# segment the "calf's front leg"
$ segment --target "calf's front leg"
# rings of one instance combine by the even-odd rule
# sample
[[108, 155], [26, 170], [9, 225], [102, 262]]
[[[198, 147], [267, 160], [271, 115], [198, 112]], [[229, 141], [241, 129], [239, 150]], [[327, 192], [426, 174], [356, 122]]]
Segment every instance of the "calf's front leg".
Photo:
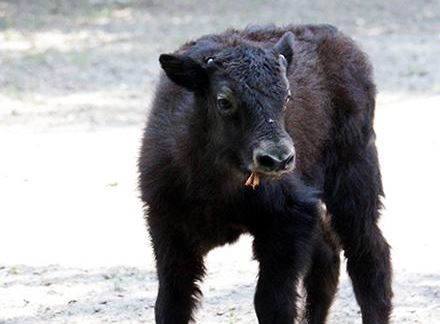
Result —
[[188, 324], [192, 319], [192, 315], [195, 307], [201, 296], [201, 291], [196, 283], [202, 279], [204, 272], [203, 255], [197, 251], [197, 249], [189, 244], [182, 233], [176, 230], [171, 230], [157, 229], [153, 226], [149, 226], [156, 258], [157, 271], [159, 282], [159, 289], [155, 307], [155, 316], [156, 324]]
[[293, 324], [297, 316], [296, 302], [297, 298], [297, 283], [303, 274], [310, 259], [313, 233], [315, 229], [318, 212], [314, 205], [307, 208], [288, 208], [284, 214], [276, 215], [267, 215], [254, 234], [254, 254], [260, 265], [258, 282], [254, 300], [257, 317], [260, 324]]

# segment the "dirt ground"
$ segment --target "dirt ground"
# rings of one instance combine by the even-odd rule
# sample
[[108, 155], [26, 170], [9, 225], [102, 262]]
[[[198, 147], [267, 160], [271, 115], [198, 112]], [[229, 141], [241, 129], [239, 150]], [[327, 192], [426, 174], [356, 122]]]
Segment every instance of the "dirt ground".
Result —
[[[208, 33], [220, 31], [229, 26], [242, 27], [251, 23], [331, 23], [352, 36], [369, 55], [373, 63], [379, 91], [377, 107], [376, 127], [385, 188], [387, 196], [381, 226], [393, 249], [395, 304], [392, 323], [440, 323], [440, 260], [438, 256], [440, 217], [438, 206], [440, 147], [440, 1], [306, 1], [269, 1], [123, 0], [0, 0], [0, 323], [153, 323], [153, 308], [157, 285], [153, 260], [136, 187], [136, 160], [143, 126], [159, 72], [157, 58], [160, 53], [171, 51], [184, 41]], [[237, 244], [216, 249], [207, 258], [208, 275], [203, 285], [204, 299], [197, 316], [199, 323], [256, 323], [252, 301], [258, 266], [251, 258], [251, 237], [245, 236]], [[360, 315], [346, 274], [342, 271], [340, 288], [328, 323], [348, 324], [360, 323]]]

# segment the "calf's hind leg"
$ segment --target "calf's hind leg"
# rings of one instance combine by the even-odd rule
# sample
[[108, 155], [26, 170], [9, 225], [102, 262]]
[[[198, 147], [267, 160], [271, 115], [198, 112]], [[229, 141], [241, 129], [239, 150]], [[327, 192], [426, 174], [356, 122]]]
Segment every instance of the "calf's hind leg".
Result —
[[320, 235], [317, 237], [310, 266], [304, 280], [304, 287], [306, 291], [306, 297], [304, 323], [311, 324], [325, 324], [329, 309], [333, 301], [336, 292], [339, 279], [340, 257], [340, 249], [332, 234], [327, 227], [330, 225], [323, 222]]
[[347, 269], [351, 278], [356, 298], [361, 308], [363, 324], [388, 324], [392, 306], [391, 301], [392, 295], [391, 280], [392, 274], [389, 247], [377, 224], [380, 215], [382, 188], [381, 179], [375, 150], [371, 149], [362, 158], [345, 163], [340, 163], [336, 172], [327, 182], [325, 202], [332, 217], [332, 225], [341, 241], [347, 261]]

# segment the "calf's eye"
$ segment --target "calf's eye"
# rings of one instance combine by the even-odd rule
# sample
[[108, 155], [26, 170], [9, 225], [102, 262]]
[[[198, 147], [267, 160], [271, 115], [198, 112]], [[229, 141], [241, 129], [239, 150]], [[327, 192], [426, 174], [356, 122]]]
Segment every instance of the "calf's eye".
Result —
[[232, 112], [233, 108], [233, 104], [227, 99], [222, 97], [218, 97], [220, 98], [217, 98], [217, 106], [220, 111], [224, 113]]

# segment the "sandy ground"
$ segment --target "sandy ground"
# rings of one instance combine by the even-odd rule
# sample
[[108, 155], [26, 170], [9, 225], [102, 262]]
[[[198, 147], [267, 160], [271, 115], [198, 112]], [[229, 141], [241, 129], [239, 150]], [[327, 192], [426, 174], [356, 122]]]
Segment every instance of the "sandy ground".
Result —
[[[249, 23], [327, 22], [338, 26], [356, 39], [373, 60], [379, 89], [376, 126], [386, 194], [386, 208], [381, 225], [393, 248], [395, 304], [393, 323], [440, 323], [440, 260], [438, 256], [440, 216], [438, 206], [440, 151], [440, 13], [438, 1], [352, 1], [305, 1], [267, 3], [263, 1], [131, 1], [127, 0], [51, 1], [0, 1], [0, 265], [0, 323], [152, 323], [154, 302], [157, 286], [153, 261], [136, 188], [136, 161], [142, 130], [158, 71], [157, 57], [160, 52], [170, 51], [183, 41], [205, 33], [218, 31], [230, 25], [243, 26]], [[202, 287], [205, 296], [197, 317], [200, 323], [256, 323], [252, 301], [258, 266], [251, 258], [251, 239], [245, 235], [237, 244], [216, 249], [207, 258], [208, 274]], [[360, 315], [346, 273], [341, 274], [341, 284], [329, 323], [360, 323]]]

